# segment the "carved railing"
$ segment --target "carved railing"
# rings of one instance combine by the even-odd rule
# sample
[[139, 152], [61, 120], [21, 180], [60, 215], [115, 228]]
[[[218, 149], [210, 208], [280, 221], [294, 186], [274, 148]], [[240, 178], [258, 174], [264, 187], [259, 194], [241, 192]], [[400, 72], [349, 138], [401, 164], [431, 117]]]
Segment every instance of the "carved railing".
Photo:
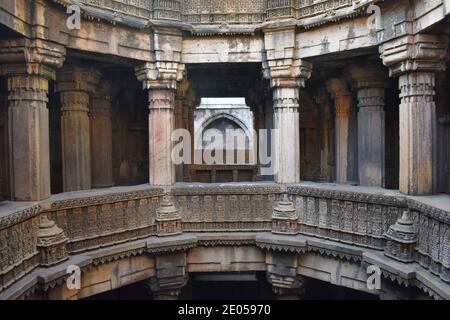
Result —
[[362, 248], [366, 247], [382, 251], [387, 249], [385, 234], [406, 209], [410, 213], [418, 236], [414, 252], [414, 260], [434, 274], [449, 283], [450, 247], [450, 212], [428, 205], [421, 201], [393, 192], [386, 193], [383, 189], [366, 190], [355, 187], [344, 187], [315, 184], [284, 186], [271, 183], [253, 183], [249, 184], [210, 184], [176, 185], [168, 190], [149, 186], [128, 187], [124, 189], [106, 189], [101, 191], [61, 194], [36, 204], [17, 209], [17, 204], [12, 202], [10, 212], [0, 211], [0, 292], [40, 265], [37, 244], [40, 217], [45, 215], [64, 231], [67, 241], [67, 250], [71, 255], [157, 235], [157, 210], [163, 195], [170, 194], [181, 218], [181, 232], [232, 232], [239, 231], [268, 232], [273, 231], [273, 213], [275, 205], [281, 200], [293, 202], [298, 219], [295, 225], [294, 233], [341, 242]]
[[354, 3], [360, 5], [363, 1], [369, 3], [369, 1], [341, 0], [78, 0], [85, 5], [100, 10], [105, 10], [113, 12], [116, 14], [133, 17], [146, 20], [152, 19], [159, 20], [168, 20], [184, 22], [191, 24], [250, 24], [261, 23], [268, 20], [291, 18], [301, 19], [322, 14], [330, 14], [342, 8], [352, 7]]
[[67, 249], [71, 254], [147, 237], [155, 234], [155, 213], [164, 190], [160, 188], [149, 188], [144, 190], [125, 192], [113, 192], [105, 195], [89, 196], [83, 197], [75, 195], [63, 196], [61, 200], [50, 200], [50, 209], [44, 209], [44, 204], [38, 204], [12, 213], [0, 218], [0, 291], [13, 283], [31, 271], [39, 265], [39, 254], [37, 248], [37, 236], [40, 217], [45, 214], [60, 227], [68, 238]]

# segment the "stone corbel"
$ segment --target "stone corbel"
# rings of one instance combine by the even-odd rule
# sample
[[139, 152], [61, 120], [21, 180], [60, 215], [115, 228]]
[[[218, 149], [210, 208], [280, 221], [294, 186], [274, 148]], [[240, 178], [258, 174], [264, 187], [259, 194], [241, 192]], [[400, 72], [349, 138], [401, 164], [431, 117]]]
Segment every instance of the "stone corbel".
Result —
[[156, 275], [149, 280], [149, 287], [153, 295], [155, 300], [177, 300], [182, 288], [188, 283], [188, 276], [186, 262], [186, 252], [181, 252], [176, 254], [156, 256]]
[[426, 72], [435, 72], [445, 70], [445, 61], [447, 56], [448, 40], [448, 36], [443, 36], [419, 34], [417, 35], [407, 35], [387, 42], [382, 44], [379, 49], [381, 58], [385, 66], [389, 67], [390, 76], [397, 76], [411, 71]]
[[38, 75], [50, 80], [55, 80], [55, 75], [54, 69], [61, 67], [65, 59], [66, 51], [64, 47], [47, 41], [38, 39], [32, 40], [23, 38], [19, 39], [0, 40], [0, 75], [7, 76], [30, 75]]
[[298, 257], [295, 255], [277, 252], [268, 252], [266, 256], [267, 272], [267, 280], [272, 286], [273, 291], [276, 295], [278, 299], [299, 299], [304, 289], [304, 281], [297, 273], [298, 261]]

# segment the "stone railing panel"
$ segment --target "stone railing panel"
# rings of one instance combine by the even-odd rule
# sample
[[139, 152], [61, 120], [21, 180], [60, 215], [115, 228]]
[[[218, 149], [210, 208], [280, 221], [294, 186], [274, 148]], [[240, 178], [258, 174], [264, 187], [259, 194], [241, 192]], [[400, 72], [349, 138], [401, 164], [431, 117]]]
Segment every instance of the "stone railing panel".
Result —
[[240, 231], [244, 230], [259, 231], [269, 231], [271, 228], [271, 217], [274, 203], [282, 198], [282, 192], [281, 188], [275, 185], [246, 185], [218, 185], [214, 186], [197, 186], [175, 187], [171, 191], [175, 199], [176, 205], [179, 208], [183, 223], [183, 229], [186, 231]]
[[69, 252], [77, 252], [146, 237], [155, 233], [155, 224], [156, 210], [159, 204], [160, 197], [164, 194], [163, 189], [158, 188], [133, 192], [112, 194], [104, 196], [83, 198], [57, 201], [52, 204], [52, 209], [49, 216], [59, 227], [63, 229], [67, 237], [69, 238], [68, 247]]
[[392, 199], [386, 198], [384, 202], [382, 198], [377, 198], [376, 202], [362, 194], [327, 191], [318, 189], [316, 190], [310, 188], [296, 187], [288, 188], [288, 192], [292, 194], [294, 202], [299, 213], [299, 232], [306, 234], [336, 240], [347, 243], [370, 247], [377, 249], [382, 249], [385, 245], [384, 233], [388, 230], [390, 225], [396, 222], [401, 213], [401, 208], [398, 204], [394, 205]]

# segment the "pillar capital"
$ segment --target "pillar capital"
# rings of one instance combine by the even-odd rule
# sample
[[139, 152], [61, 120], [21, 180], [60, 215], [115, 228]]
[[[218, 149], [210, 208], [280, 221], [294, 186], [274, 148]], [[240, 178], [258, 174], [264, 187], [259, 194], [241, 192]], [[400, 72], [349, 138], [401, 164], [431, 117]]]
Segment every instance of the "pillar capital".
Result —
[[313, 66], [312, 64], [306, 61], [299, 59], [276, 59], [272, 60], [267, 60], [263, 62], [263, 77], [270, 80], [270, 87], [275, 88], [283, 87], [294, 88], [305, 87], [305, 82], [311, 77]]
[[383, 89], [387, 87], [388, 73], [380, 66], [373, 64], [366, 65], [354, 64], [346, 70], [348, 74], [352, 81], [352, 85], [354, 89], [374, 88], [378, 88]]
[[182, 81], [184, 77], [185, 73], [185, 65], [181, 63], [177, 62], [169, 61], [158, 61], [154, 62], [147, 62], [135, 67], [135, 72], [137, 79], [143, 83], [143, 89], [166, 89], [173, 90], [177, 89], [178, 82]]
[[264, 78], [269, 79], [272, 88], [281, 87], [304, 87], [306, 81], [311, 77], [312, 69], [312, 64], [301, 59], [296, 58], [295, 26], [287, 26], [280, 28], [267, 28], [263, 30], [264, 34], [264, 41], [266, 53], [266, 58], [262, 64], [263, 74]]
[[56, 87], [56, 91], [61, 92], [66, 92], [77, 91], [84, 92], [90, 94], [95, 92], [101, 76], [101, 72], [95, 69], [91, 68], [87, 68], [75, 66], [69, 66], [71, 67], [66, 67], [58, 71], [56, 78], [57, 82]]
[[333, 98], [351, 95], [351, 93], [348, 88], [347, 82], [343, 79], [339, 78], [334, 78], [327, 81], [326, 86], [327, 90], [332, 97]]
[[349, 91], [347, 83], [344, 79], [338, 78], [335, 78], [328, 80], [326, 86], [329, 93], [335, 101], [335, 108], [337, 114], [348, 114], [351, 108], [352, 96], [351, 91]]
[[7, 76], [34, 75], [38, 75], [50, 80], [56, 79], [54, 69], [61, 67], [64, 61], [66, 52], [64, 47], [44, 40], [36, 39], [32, 40], [24, 38], [18, 39], [0, 40], [0, 75]]
[[410, 72], [435, 72], [445, 70], [445, 61], [447, 56], [448, 40], [447, 36], [441, 36], [426, 34], [418, 34], [416, 35], [407, 35], [389, 41], [382, 44], [379, 49], [381, 58], [385, 66], [389, 67], [390, 76], [396, 76]]

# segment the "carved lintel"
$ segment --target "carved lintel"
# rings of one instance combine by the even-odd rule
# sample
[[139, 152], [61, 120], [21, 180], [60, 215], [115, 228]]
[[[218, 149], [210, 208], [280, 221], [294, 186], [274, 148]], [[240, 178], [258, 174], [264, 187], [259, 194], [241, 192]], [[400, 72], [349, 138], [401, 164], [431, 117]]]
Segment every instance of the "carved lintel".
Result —
[[428, 35], [422, 34], [416, 35], [408, 35], [386, 42], [380, 46], [380, 54], [384, 64], [390, 69], [390, 76], [397, 76], [405, 73], [414, 71], [419, 72], [435, 72], [445, 70], [445, 62], [447, 54], [448, 42], [448, 38], [444, 36]]

